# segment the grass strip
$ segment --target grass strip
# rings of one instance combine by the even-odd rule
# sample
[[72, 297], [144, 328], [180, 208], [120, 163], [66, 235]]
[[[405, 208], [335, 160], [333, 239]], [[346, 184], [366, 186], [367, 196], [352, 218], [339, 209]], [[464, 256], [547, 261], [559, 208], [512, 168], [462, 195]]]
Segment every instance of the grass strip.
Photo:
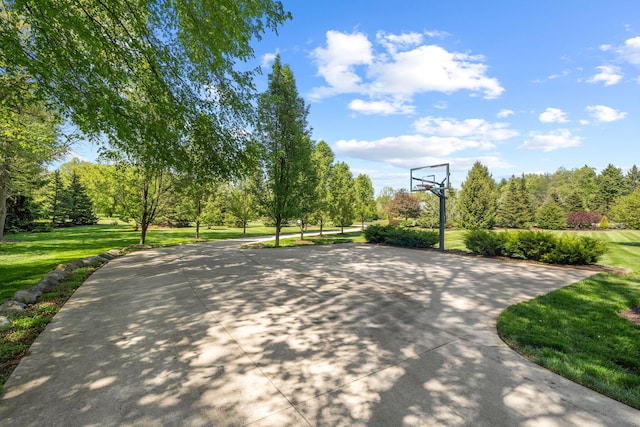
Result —
[[22, 358], [28, 354], [30, 346], [80, 285], [99, 267], [78, 268], [67, 278], [49, 292], [42, 295], [37, 303], [28, 306], [21, 312], [10, 317], [12, 324], [8, 327], [0, 329], [0, 390]]

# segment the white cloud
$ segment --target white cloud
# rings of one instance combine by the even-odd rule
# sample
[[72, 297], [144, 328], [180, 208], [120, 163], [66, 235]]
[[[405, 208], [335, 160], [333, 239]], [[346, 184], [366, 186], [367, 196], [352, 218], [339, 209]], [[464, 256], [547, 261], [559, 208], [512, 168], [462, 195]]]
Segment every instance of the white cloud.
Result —
[[484, 98], [495, 98], [501, 95], [504, 91], [498, 80], [487, 76], [488, 67], [484, 64], [482, 55], [471, 55], [467, 53], [450, 52], [440, 46], [423, 44], [423, 34], [417, 33], [390, 34], [380, 31], [375, 40], [378, 50], [365, 34], [357, 32], [349, 34], [336, 31], [328, 31], [326, 35], [326, 47], [317, 47], [312, 54], [318, 68], [318, 75], [323, 77], [327, 85], [314, 88], [310, 95], [312, 99], [318, 99], [339, 94], [353, 93], [369, 95], [372, 101], [388, 98], [409, 102], [414, 95], [426, 92], [438, 92], [451, 93], [461, 90], [484, 94]]
[[508, 109], [503, 109], [499, 111], [496, 116], [499, 118], [505, 118], [513, 115], [516, 113], [512, 110]]
[[408, 105], [406, 105], [400, 101], [366, 101], [359, 99], [354, 99], [348, 104], [349, 109], [364, 114], [378, 114], [382, 115], [403, 114], [409, 115], [415, 113], [415, 107]]
[[371, 64], [373, 57], [372, 46], [366, 35], [359, 33], [347, 34], [336, 31], [326, 32], [327, 48], [316, 48], [311, 55], [315, 57], [318, 67], [318, 74], [322, 76], [329, 85], [321, 88], [315, 88], [312, 94], [312, 98], [320, 98], [341, 93], [361, 93], [362, 78], [356, 73], [355, 66]]
[[394, 34], [388, 34], [380, 30], [376, 35], [377, 42], [386, 48], [389, 53], [394, 54], [400, 49], [404, 50], [421, 44], [423, 40], [423, 34], [413, 32], [409, 33], [403, 33], [398, 35]]
[[505, 123], [490, 123], [482, 119], [467, 119], [460, 121], [450, 118], [429, 117], [421, 118], [415, 121], [413, 125], [416, 131], [425, 134], [446, 137], [471, 138], [480, 141], [502, 141], [517, 136], [518, 132], [508, 128], [509, 125]]
[[361, 140], [340, 140], [334, 146], [335, 154], [373, 161], [385, 162], [396, 166], [400, 165], [415, 164], [418, 158], [423, 160], [437, 158], [468, 149], [475, 148], [481, 148], [486, 144], [480, 141], [455, 137], [450, 137], [415, 135], [400, 135], [371, 141]]
[[582, 138], [571, 134], [570, 130], [566, 129], [558, 129], [558, 130], [546, 133], [531, 132], [529, 135], [530, 139], [526, 140], [518, 149], [524, 151], [531, 151], [536, 150], [547, 152], [562, 148], [578, 147], [582, 142]]
[[435, 30], [428, 30], [424, 32], [426, 36], [433, 38], [445, 38], [449, 36], [451, 34], [445, 31]]
[[586, 107], [586, 111], [590, 113], [591, 117], [600, 122], [611, 122], [623, 119], [626, 117], [627, 113], [625, 112], [620, 112], [610, 107], [602, 105], [594, 105]]
[[603, 44], [598, 48], [602, 51], [608, 51], [612, 49], [612, 45], [608, 44]]
[[270, 67], [276, 56], [279, 52], [277, 49], [275, 53], [267, 53], [262, 56], [261, 62], [261, 66], [262, 68], [266, 68]]
[[565, 123], [569, 120], [566, 118], [566, 114], [563, 110], [549, 107], [544, 112], [539, 115], [540, 122], [545, 123]]
[[617, 50], [618, 54], [626, 61], [632, 64], [636, 65], [640, 65], [640, 36], [626, 40], [624, 45], [620, 46]]
[[623, 76], [619, 67], [611, 65], [604, 65], [596, 67], [600, 72], [587, 81], [589, 83], [596, 83], [603, 82], [604, 86], [610, 86], [616, 84], [620, 82]]

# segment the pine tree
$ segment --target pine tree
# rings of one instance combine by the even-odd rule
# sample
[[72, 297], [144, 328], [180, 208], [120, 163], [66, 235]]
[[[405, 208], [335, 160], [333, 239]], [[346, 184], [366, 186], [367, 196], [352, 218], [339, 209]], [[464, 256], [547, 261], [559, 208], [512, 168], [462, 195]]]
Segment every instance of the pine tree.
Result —
[[497, 199], [495, 191], [495, 183], [489, 172], [487, 167], [477, 161], [469, 172], [466, 180], [462, 185], [458, 200], [461, 226], [468, 229], [491, 229], [495, 223], [497, 206]]
[[611, 164], [609, 164], [606, 168], [601, 171], [596, 180], [597, 186], [595, 197], [595, 208], [594, 210], [603, 215], [609, 215], [611, 208], [616, 200], [624, 192], [624, 177], [620, 169]]
[[552, 190], [549, 195], [546, 201], [540, 206], [536, 212], [536, 219], [538, 227], [545, 229], [562, 229], [566, 228], [567, 222], [567, 214], [560, 202], [559, 197], [556, 191]]
[[582, 195], [577, 190], [573, 190], [568, 196], [565, 201], [565, 205], [567, 213], [585, 211], [585, 204]]
[[502, 226], [512, 228], [523, 228], [533, 220], [533, 204], [530, 196], [526, 188], [526, 183], [524, 175], [519, 180], [512, 176], [505, 187], [502, 196], [499, 201], [497, 215], [497, 223]]
[[81, 183], [77, 174], [74, 171], [71, 175], [69, 186], [64, 190], [63, 197], [65, 201], [66, 213], [66, 217], [70, 220], [73, 225], [84, 225], [95, 224], [97, 221], [93, 208], [93, 203], [87, 194], [86, 189]]
[[636, 189], [640, 188], [640, 171], [636, 165], [634, 164], [630, 170], [629, 170], [625, 176], [624, 183], [625, 181], [624, 195], [633, 193]]

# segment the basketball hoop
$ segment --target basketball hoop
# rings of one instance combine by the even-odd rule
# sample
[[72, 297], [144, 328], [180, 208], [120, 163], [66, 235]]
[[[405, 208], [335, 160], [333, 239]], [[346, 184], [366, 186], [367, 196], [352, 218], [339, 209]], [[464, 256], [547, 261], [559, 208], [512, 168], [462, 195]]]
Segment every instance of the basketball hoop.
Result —
[[425, 190], [426, 191], [430, 191], [432, 187], [430, 186], [432, 185], [427, 184], [423, 184], [423, 186]]

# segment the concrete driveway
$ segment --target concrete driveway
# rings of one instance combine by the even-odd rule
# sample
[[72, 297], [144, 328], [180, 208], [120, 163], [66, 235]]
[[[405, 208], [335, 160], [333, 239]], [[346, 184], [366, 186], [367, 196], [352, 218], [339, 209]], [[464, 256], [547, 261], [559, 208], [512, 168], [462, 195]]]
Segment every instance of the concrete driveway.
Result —
[[640, 412], [540, 368], [511, 351], [496, 335], [495, 317], [508, 305], [548, 292], [588, 276], [588, 271], [491, 260], [425, 251], [351, 244], [271, 250], [239, 250], [237, 241], [195, 244], [134, 253], [111, 261], [84, 283], [32, 346], [32, 354], [23, 360], [6, 384], [0, 402], [0, 424], [16, 426], [119, 426], [123, 425], [174, 426], [438, 426], [546, 426], [633, 425], [640, 422]]

